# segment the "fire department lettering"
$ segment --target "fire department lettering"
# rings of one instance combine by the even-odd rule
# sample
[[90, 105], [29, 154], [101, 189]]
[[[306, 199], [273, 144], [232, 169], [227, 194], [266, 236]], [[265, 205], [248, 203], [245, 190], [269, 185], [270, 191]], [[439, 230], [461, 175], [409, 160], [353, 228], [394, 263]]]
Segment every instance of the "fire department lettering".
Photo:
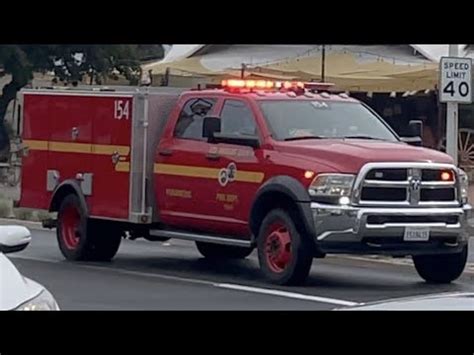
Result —
[[124, 119], [128, 120], [129, 118], [129, 101], [121, 100], [115, 100], [114, 105], [114, 118], [120, 120]]

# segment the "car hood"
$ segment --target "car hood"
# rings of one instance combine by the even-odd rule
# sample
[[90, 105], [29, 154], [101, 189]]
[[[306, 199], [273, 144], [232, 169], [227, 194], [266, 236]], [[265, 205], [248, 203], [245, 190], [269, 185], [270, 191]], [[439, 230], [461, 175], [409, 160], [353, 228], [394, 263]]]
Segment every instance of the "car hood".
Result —
[[22, 276], [16, 268], [4, 254], [0, 253], [0, 310], [12, 310], [39, 295], [44, 289], [42, 286], [35, 282]]
[[420, 296], [403, 298], [371, 303], [344, 309], [345, 310], [407, 310], [461, 310], [469, 310], [474, 311], [474, 295], [473, 291], [468, 293], [453, 293], [439, 294], [424, 296]]
[[363, 165], [370, 162], [416, 162], [439, 163], [453, 163], [452, 158], [446, 154], [438, 151], [426, 148], [412, 146], [402, 142], [391, 142], [357, 139], [349, 139], [345, 140], [337, 139], [324, 139], [320, 140], [310, 140], [285, 142], [278, 145], [278, 150], [285, 154], [302, 157], [307, 160], [326, 165], [341, 172], [354, 173], [358, 172]]

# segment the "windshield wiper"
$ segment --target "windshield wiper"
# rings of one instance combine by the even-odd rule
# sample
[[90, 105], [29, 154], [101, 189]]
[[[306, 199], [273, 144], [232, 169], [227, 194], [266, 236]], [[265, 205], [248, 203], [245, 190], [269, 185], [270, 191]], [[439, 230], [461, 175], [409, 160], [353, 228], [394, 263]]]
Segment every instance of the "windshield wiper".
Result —
[[375, 137], [371, 136], [357, 135], [352, 135], [354, 136], [350, 136], [338, 137], [341, 139], [359, 139], [374, 140], [378, 140], [385, 141], [385, 139]]
[[315, 136], [309, 135], [310, 136], [305, 136], [291, 137], [285, 138], [284, 141], [292, 141], [299, 140], [316, 139], [324, 139], [328, 137], [319, 136]]

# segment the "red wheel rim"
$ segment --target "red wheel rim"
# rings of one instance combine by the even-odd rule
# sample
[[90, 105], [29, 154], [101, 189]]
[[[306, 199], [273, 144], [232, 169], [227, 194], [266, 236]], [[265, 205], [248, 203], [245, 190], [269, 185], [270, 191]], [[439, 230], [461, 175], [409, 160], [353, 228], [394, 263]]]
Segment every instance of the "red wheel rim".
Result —
[[72, 206], [68, 206], [62, 213], [61, 228], [61, 234], [64, 244], [68, 249], [72, 250], [76, 249], [79, 243], [80, 239], [79, 227], [80, 225], [80, 216], [79, 212], [76, 208]]
[[264, 250], [267, 264], [272, 271], [276, 273], [283, 273], [290, 262], [292, 258], [290, 233], [283, 222], [278, 221], [273, 223], [268, 227], [265, 239]]

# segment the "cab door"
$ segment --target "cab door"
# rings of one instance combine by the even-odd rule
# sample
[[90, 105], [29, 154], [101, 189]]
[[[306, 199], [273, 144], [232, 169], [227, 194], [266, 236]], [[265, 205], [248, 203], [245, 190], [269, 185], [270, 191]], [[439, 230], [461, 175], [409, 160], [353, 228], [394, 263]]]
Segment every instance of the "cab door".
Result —
[[[213, 205], [212, 218], [221, 233], [229, 235], [250, 235], [248, 220], [250, 211], [255, 194], [263, 182], [265, 176], [264, 172], [263, 151], [252, 147], [233, 144], [217, 143], [219, 144], [209, 144], [209, 151], [207, 157], [209, 164], [219, 169], [219, 180], [212, 184]], [[255, 115], [248, 101], [244, 99], [229, 98], [224, 100], [220, 110], [221, 128], [221, 133], [245, 136], [260, 136]]]

